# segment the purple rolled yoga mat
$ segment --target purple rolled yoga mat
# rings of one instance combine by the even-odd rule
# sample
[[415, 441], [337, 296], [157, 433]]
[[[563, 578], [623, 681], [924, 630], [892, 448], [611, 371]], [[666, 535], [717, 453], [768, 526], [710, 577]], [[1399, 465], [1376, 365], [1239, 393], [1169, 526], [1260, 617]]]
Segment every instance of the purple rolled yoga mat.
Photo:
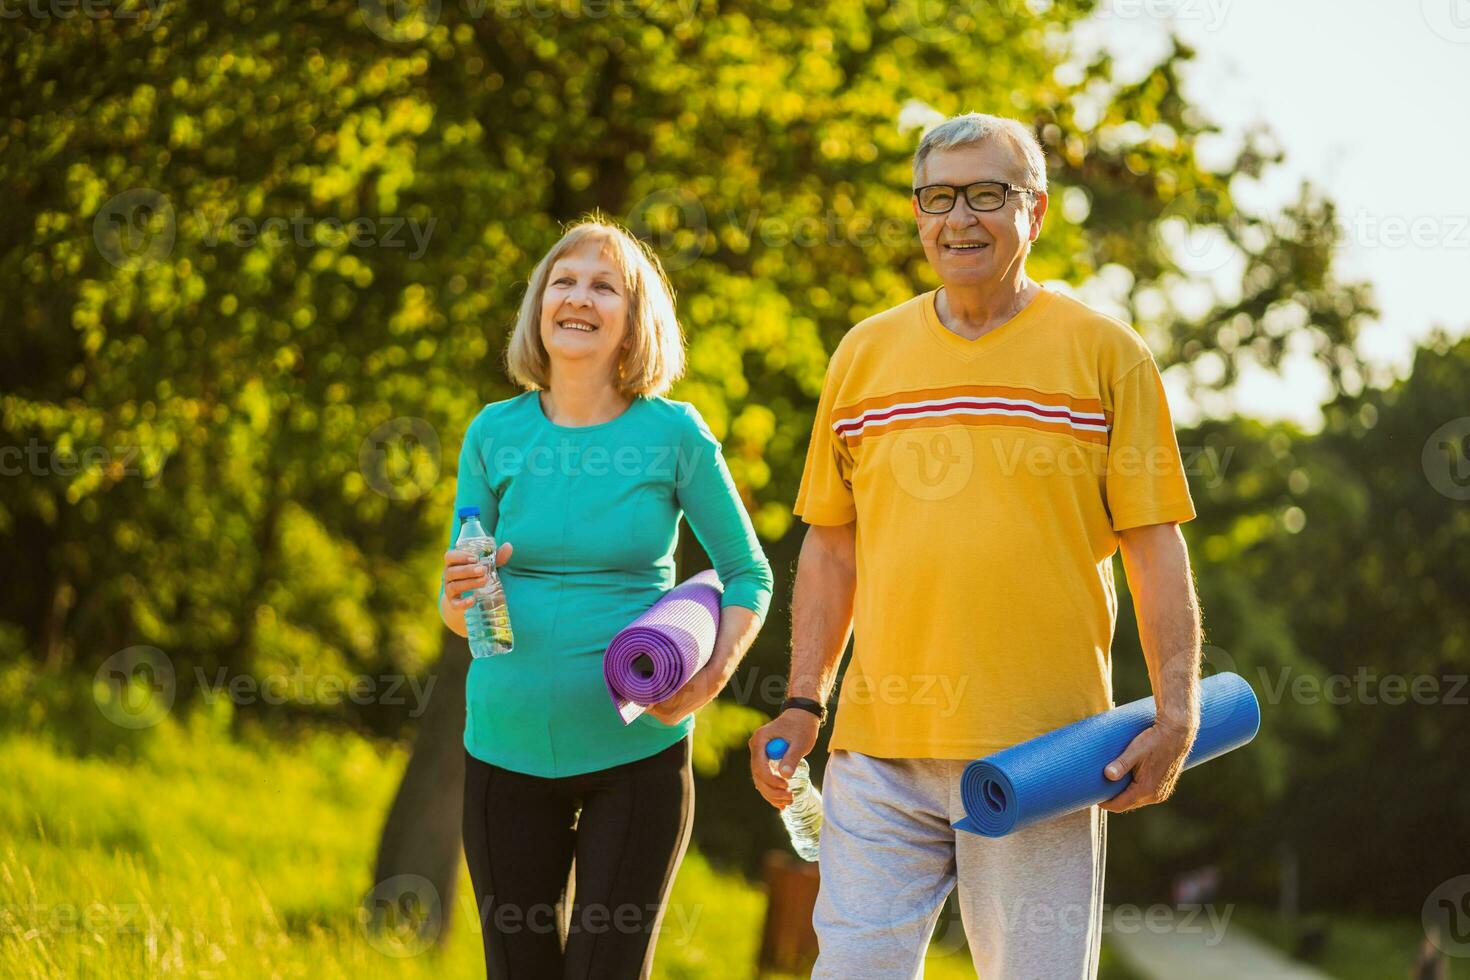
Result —
[[613, 703], [625, 725], [629, 724], [650, 705], [663, 701], [685, 684], [710, 659], [719, 622], [723, 587], [714, 570], [703, 571], [674, 587], [613, 638], [604, 656], [604, 677]]

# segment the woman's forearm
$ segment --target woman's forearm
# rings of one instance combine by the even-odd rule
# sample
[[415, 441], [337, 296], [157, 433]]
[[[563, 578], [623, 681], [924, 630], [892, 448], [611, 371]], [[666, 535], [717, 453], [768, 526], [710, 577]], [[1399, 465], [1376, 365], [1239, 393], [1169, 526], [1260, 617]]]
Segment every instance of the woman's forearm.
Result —
[[761, 621], [756, 612], [746, 607], [732, 605], [723, 607], [710, 661], [710, 667], [717, 676], [721, 690], [733, 675], [761, 629]]

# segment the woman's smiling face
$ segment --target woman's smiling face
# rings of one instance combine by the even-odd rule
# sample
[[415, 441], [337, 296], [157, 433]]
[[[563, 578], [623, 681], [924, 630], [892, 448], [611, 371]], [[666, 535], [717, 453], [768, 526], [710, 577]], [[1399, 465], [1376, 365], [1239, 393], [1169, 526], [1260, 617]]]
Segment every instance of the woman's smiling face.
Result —
[[557, 259], [550, 270], [542, 297], [540, 336], [554, 369], [558, 363], [582, 362], [588, 365], [603, 364], [615, 382], [627, 328], [627, 292], [623, 273], [610, 244], [593, 239], [579, 244]]

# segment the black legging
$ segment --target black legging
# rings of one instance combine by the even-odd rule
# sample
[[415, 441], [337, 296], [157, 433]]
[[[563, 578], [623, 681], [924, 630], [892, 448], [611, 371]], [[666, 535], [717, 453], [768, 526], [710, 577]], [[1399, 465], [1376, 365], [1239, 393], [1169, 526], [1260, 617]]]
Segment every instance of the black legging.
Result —
[[[465, 850], [483, 930], [487, 975], [492, 980], [632, 980], [650, 975], [657, 933], [677, 868], [686, 850], [693, 818], [693, 786], [688, 737], [651, 757], [599, 771], [561, 778], [536, 777], [500, 768], [466, 754], [463, 830]], [[575, 880], [563, 952], [554, 910], [567, 884], [575, 855]]]

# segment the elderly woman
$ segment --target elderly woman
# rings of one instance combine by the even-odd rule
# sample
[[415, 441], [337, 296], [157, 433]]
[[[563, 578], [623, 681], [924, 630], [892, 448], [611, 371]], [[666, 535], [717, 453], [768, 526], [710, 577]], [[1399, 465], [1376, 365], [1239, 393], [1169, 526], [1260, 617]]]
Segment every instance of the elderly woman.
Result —
[[[648, 977], [666, 900], [688, 841], [694, 809], [689, 751], [694, 711], [717, 695], [754, 639], [769, 603], [773, 578], [715, 439], [693, 406], [661, 397], [684, 370], [685, 356], [670, 286], [656, 257], [618, 226], [593, 218], [570, 228], [535, 267], [507, 351], [508, 373], [526, 392], [483, 408], [467, 429], [459, 464], [456, 507], [478, 506], [486, 530], [500, 545], [496, 558], [514, 633], [513, 652], [473, 659], [468, 676], [463, 829], [465, 848], [483, 928], [487, 976], [523, 978]], [[613, 636], [675, 584], [674, 554], [682, 512], [725, 585], [713, 657], [676, 695], [625, 726], [604, 686], [601, 657]], [[485, 583], [486, 571], [454, 547], [452, 530], [440, 599], [441, 616], [452, 631], [465, 636], [466, 592]], [[553, 912], [576, 860], [564, 950]]]

